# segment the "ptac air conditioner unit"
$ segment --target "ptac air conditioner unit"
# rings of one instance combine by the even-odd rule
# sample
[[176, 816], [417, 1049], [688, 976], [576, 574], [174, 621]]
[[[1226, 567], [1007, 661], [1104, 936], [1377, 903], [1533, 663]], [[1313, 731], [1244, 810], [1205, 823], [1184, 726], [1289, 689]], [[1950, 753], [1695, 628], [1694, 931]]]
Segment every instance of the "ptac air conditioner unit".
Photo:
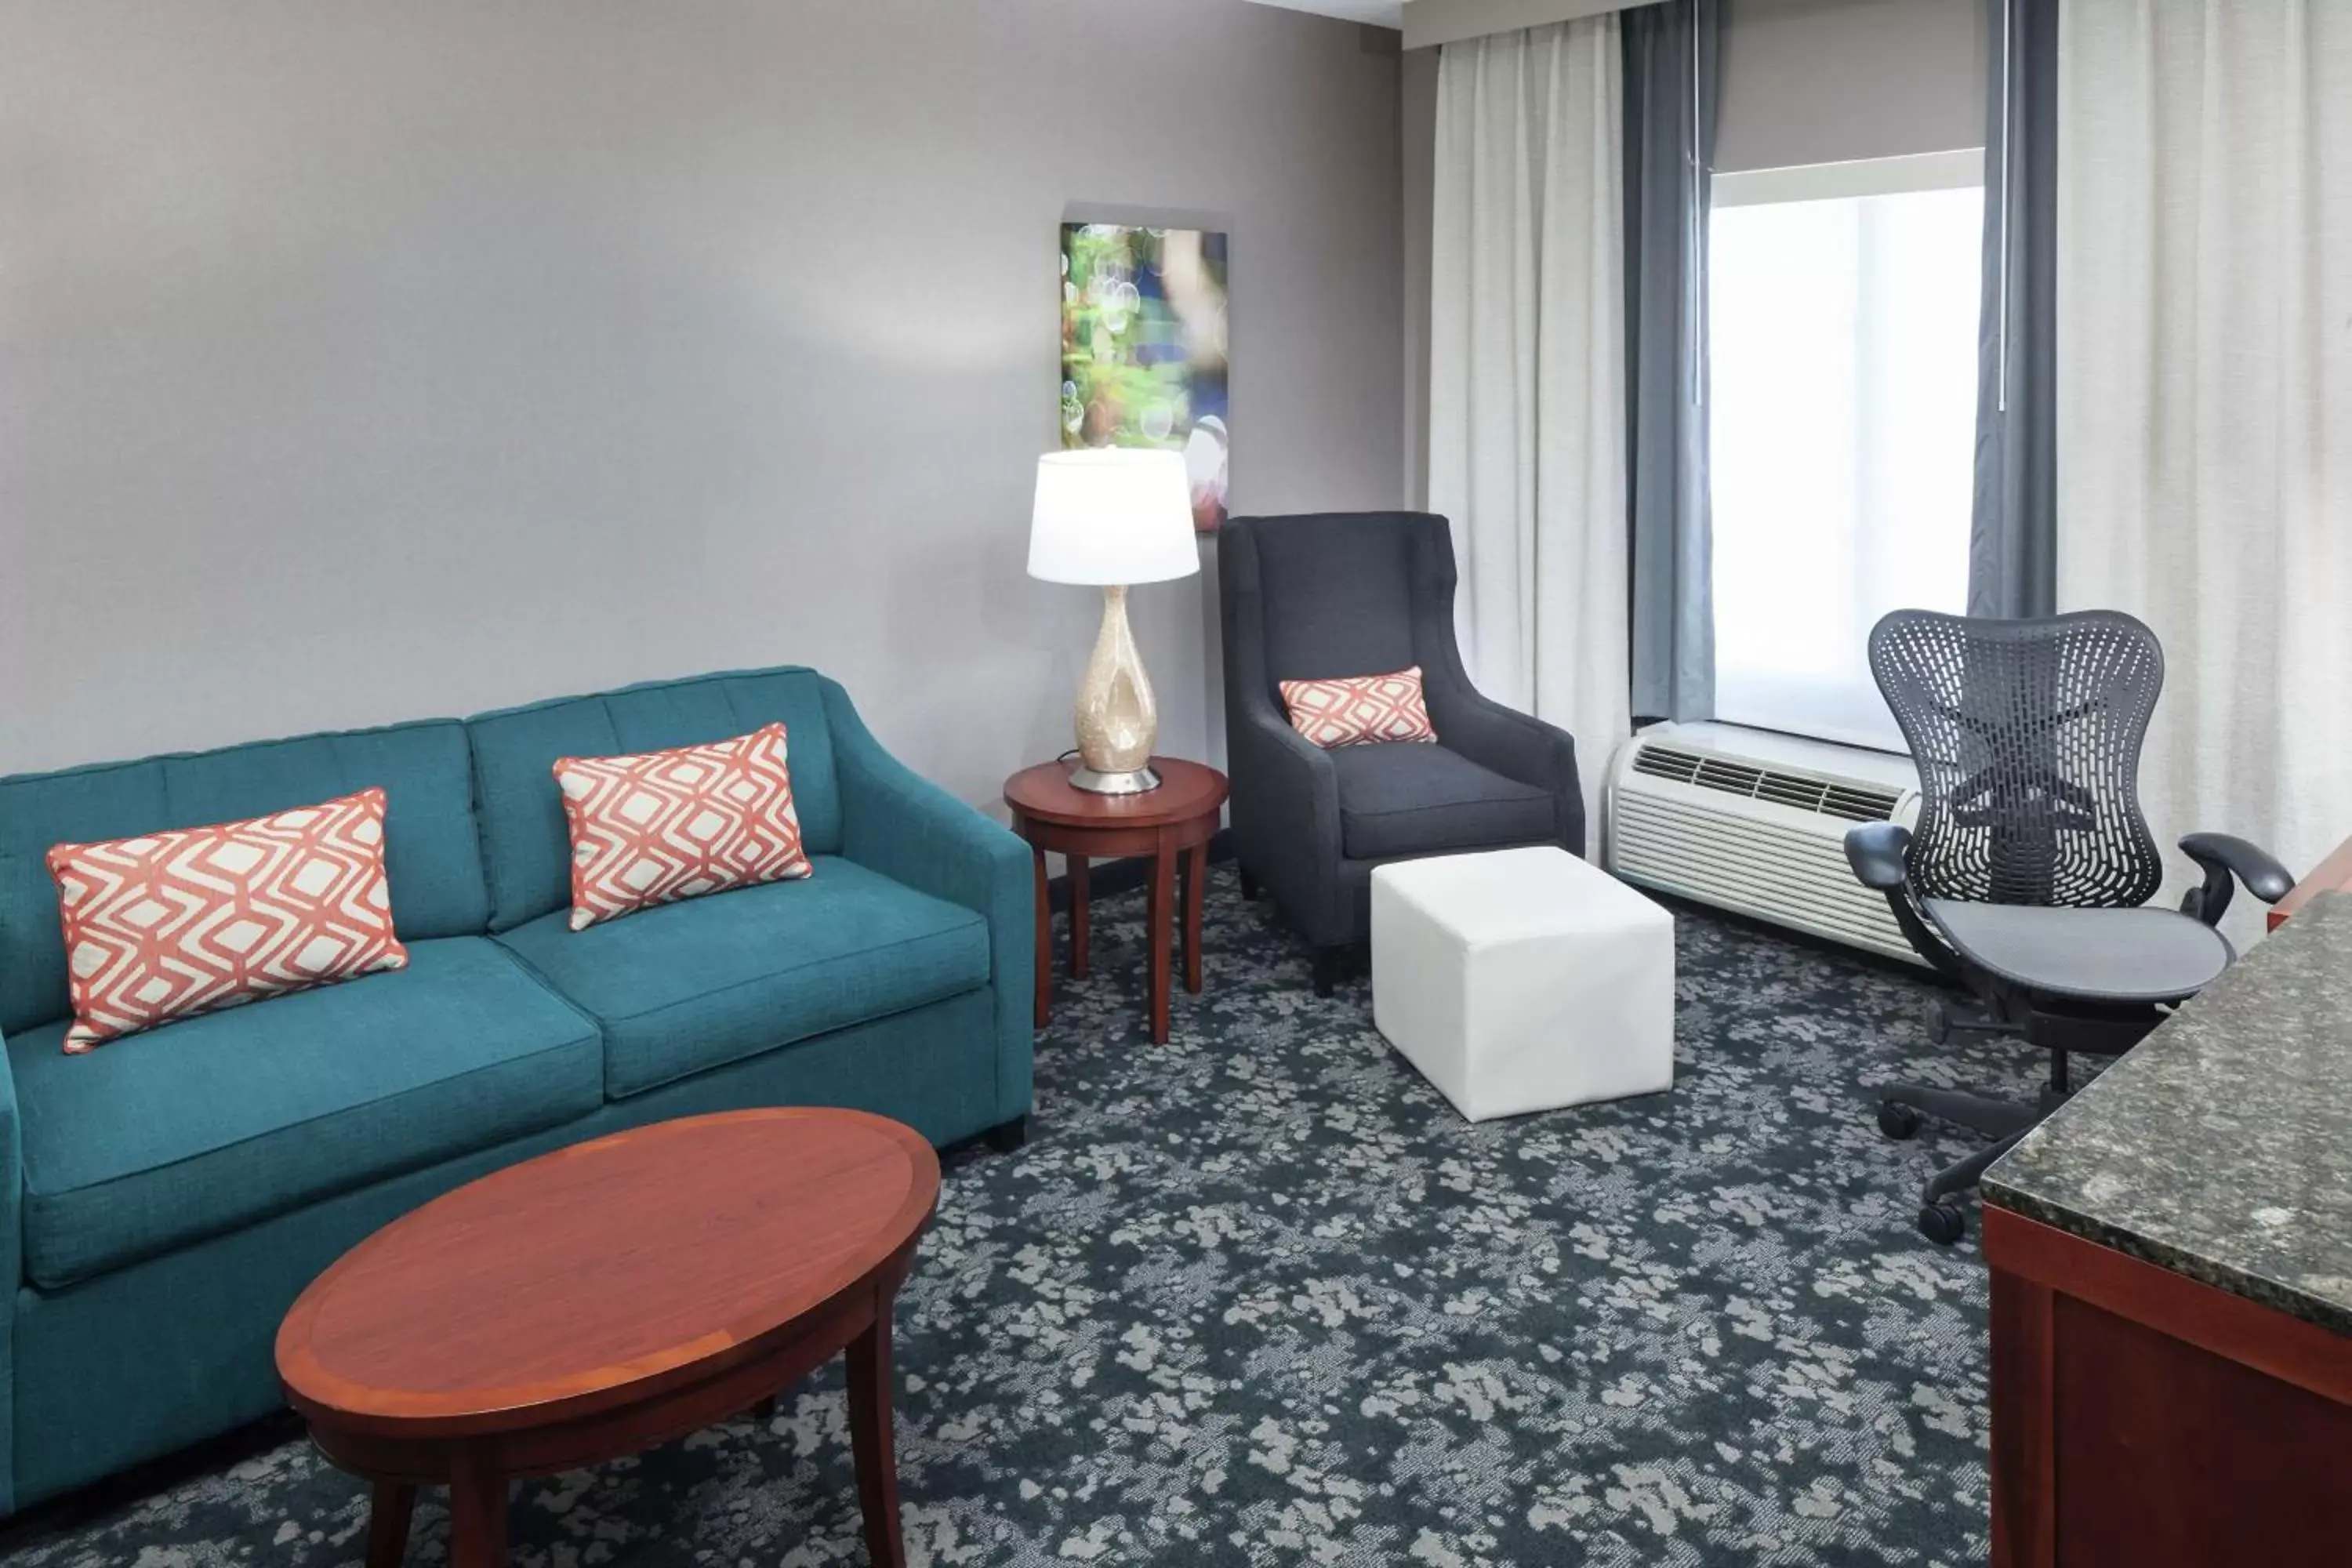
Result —
[[1628, 881], [1915, 963], [1920, 962], [1895, 922], [1883, 896], [1859, 883], [1843, 855], [1843, 836], [1855, 823], [1884, 820], [1914, 826], [1919, 802], [1916, 772], [1907, 757], [1717, 723], [1654, 725], [1622, 744], [1612, 761], [1607, 789], [1605, 863]]

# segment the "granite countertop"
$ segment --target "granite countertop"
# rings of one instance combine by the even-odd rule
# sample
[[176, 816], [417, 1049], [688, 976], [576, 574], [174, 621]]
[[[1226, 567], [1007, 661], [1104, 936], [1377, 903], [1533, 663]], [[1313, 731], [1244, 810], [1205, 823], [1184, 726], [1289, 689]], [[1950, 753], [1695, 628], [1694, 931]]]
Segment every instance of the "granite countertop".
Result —
[[1985, 1173], [1985, 1201], [2345, 1334], [2352, 1334], [2352, 893], [2328, 893], [2314, 901], [2042, 1124]]

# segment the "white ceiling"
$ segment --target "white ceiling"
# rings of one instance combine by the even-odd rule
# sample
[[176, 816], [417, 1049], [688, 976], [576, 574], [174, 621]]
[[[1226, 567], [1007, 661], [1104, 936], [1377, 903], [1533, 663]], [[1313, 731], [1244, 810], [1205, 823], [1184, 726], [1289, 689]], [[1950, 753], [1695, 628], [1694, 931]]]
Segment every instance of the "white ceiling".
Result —
[[1255, 3], [1276, 5], [1341, 19], [1402, 29], [1404, 0], [1255, 0]]

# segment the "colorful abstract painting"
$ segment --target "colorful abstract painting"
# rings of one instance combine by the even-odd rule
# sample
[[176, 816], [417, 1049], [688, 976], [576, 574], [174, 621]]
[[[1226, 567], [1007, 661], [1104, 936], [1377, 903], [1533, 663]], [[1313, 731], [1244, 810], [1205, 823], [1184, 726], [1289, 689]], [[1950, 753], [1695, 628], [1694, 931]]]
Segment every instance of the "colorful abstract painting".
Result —
[[1213, 531], [1225, 517], [1230, 442], [1228, 410], [1227, 237], [1221, 232], [1096, 224], [1066, 224], [1062, 231], [1062, 443], [1065, 447], [1116, 446], [1171, 449], [1184, 452], [1197, 529]]

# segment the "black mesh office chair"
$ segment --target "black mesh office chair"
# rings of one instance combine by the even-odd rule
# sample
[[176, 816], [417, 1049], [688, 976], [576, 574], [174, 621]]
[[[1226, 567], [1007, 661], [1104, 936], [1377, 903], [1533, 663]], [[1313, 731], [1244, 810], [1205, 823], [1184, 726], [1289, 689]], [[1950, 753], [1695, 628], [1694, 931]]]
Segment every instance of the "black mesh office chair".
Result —
[[1906, 938], [1943, 977], [1977, 996], [1979, 1006], [1937, 1010], [1938, 1038], [1955, 1030], [2014, 1035], [2052, 1053], [2048, 1087], [2033, 1106], [1906, 1083], [1887, 1089], [1877, 1113], [1886, 1136], [1910, 1138], [1927, 1115], [1983, 1133], [1995, 1142], [1935, 1175], [1926, 1185], [1918, 1226], [1930, 1239], [1949, 1245], [1963, 1234], [1962, 1211], [1949, 1200], [2069, 1094], [2068, 1053], [2119, 1054], [2228, 967], [2235, 954], [2215, 927], [2231, 900], [2234, 879], [2267, 903], [2284, 897], [2293, 880], [2273, 857], [2230, 835], [2193, 833], [2179, 846], [2205, 873], [2179, 910], [2145, 907], [2162, 883], [2161, 855], [2141, 811], [2136, 786], [2143, 741], [2163, 679], [2163, 651], [2150, 629], [2130, 616], [2103, 610], [2035, 620], [1978, 619], [1901, 610], [1881, 619], [1869, 637], [1870, 667], [1919, 768], [1922, 801], [1916, 830], [1874, 822], [1850, 830], [1844, 847], [1857, 877], [1885, 893]]

